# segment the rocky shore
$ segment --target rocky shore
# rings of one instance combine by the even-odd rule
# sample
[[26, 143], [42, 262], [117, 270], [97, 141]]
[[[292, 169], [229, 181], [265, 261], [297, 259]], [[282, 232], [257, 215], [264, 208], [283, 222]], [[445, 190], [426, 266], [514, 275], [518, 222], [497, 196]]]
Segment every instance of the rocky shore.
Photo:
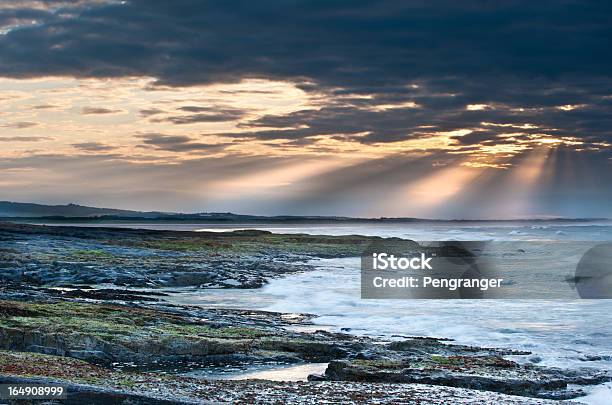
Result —
[[[551, 403], [584, 395], [583, 387], [611, 380], [609, 375], [589, 369], [566, 370], [516, 362], [510, 359], [530, 353], [459, 345], [443, 339], [410, 337], [389, 341], [323, 331], [308, 333], [292, 331], [291, 326], [310, 324], [309, 314], [288, 314], [248, 310], [202, 308], [170, 304], [156, 287], [258, 288], [272, 278], [312, 269], [308, 262], [312, 258], [355, 256], [379, 237], [344, 236], [281, 235], [258, 231], [220, 233], [156, 231], [102, 228], [48, 227], [1, 223], [0, 234], [0, 383], [52, 381], [68, 385], [70, 394], [65, 403], [279, 403], [338, 403], [374, 401], [380, 403]], [[188, 371], [233, 365], [285, 365], [329, 362], [326, 371], [301, 382], [211, 380], [189, 376]], [[150, 287], [146, 292], [136, 287]]]
[[358, 236], [277, 235], [266, 231], [204, 232], [187, 232], [102, 228], [27, 225], [23, 224], [0, 223], [0, 280], [17, 281], [36, 286], [81, 286], [105, 284], [128, 287], [176, 287], [197, 286], [203, 288], [259, 288], [269, 279], [310, 269], [304, 262], [314, 258], [358, 256], [367, 246], [382, 238]]

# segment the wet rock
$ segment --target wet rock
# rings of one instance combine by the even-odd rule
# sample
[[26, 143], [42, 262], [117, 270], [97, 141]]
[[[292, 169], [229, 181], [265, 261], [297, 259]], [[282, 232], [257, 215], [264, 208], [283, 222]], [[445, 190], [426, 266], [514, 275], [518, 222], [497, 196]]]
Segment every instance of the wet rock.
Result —
[[326, 381], [327, 379], [325, 375], [317, 374], [311, 374], [307, 376], [307, 380], [310, 381]]
[[342, 381], [412, 383], [428, 384], [498, 392], [511, 395], [556, 399], [565, 399], [579, 397], [583, 392], [579, 389], [571, 389], [570, 385], [575, 384], [579, 385], [598, 384], [610, 379], [609, 375], [589, 370], [573, 371], [539, 367], [527, 365], [523, 366], [496, 356], [423, 356], [410, 358], [367, 360], [337, 360], [329, 363], [324, 376], [329, 380]]
[[168, 294], [157, 292], [127, 290], [113, 289], [85, 289], [75, 288], [77, 289], [59, 290], [46, 289], [47, 292], [53, 295], [70, 298], [79, 298], [83, 299], [107, 301], [107, 300], [130, 301], [150, 301], [152, 302], [159, 301], [161, 297], [167, 296]]
[[64, 302], [32, 303], [0, 302], [0, 349], [24, 351], [72, 357], [98, 364], [135, 363], [144, 367], [161, 363], [169, 364], [191, 362], [207, 363], [222, 359], [229, 363], [246, 354], [251, 360], [320, 361], [347, 357], [360, 343], [358, 338], [354, 341], [336, 340], [329, 334], [302, 334], [286, 331], [280, 314], [266, 314], [255, 311], [208, 311], [192, 308], [172, 307], [166, 312], [159, 309]]
[[178, 287], [197, 286], [203, 288], [260, 288], [271, 278], [314, 269], [304, 261], [317, 257], [341, 257], [358, 255], [371, 242], [381, 238], [361, 236], [280, 235], [262, 231], [246, 231], [221, 233], [164, 231], [150, 230], [27, 225], [23, 224], [0, 223], [0, 240], [4, 239], [0, 257], [0, 281], [20, 282], [38, 286], [50, 286], [112, 284], [129, 287]]
[[540, 363], [542, 360], [543, 359], [539, 356], [535, 355], [528, 357], [528, 361], [535, 364]]
[[398, 384], [355, 382], [314, 381], [304, 382], [278, 382], [261, 380], [235, 381], [206, 380], [168, 374], [106, 369], [72, 359], [27, 353], [14, 353], [0, 352], [0, 384], [57, 384], [67, 387], [68, 399], [61, 402], [71, 404], [164, 404], [187, 404], [234, 403], [263, 404], [364, 403], [392, 404], [405, 403], [449, 403], [461, 405], [478, 403], [520, 405], [530, 404], [551, 405], [559, 402], [506, 395], [492, 392], [450, 387], [415, 384]]

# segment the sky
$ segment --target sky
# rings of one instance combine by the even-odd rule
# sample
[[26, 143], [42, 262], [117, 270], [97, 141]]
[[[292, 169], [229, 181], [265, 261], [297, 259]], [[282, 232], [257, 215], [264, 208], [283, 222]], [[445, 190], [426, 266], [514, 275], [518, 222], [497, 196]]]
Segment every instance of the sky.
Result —
[[68, 203], [141, 210], [259, 214], [332, 215], [471, 219], [553, 217], [612, 217], [612, 3], [595, 1], [379, 1], [289, 0], [285, 1], [29, 0], [0, 2], [0, 200], [61, 204]]

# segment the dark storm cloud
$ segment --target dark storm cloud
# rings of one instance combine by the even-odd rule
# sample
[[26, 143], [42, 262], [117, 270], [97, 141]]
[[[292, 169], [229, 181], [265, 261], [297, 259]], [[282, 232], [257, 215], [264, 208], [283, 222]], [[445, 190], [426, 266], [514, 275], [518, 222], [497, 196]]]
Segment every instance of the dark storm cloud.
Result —
[[63, 19], [74, 18], [85, 9], [106, 4], [118, 3], [118, 0], [68, 0], [64, 1], [56, 0], [3, 0], [0, 4], [0, 33], [17, 28], [42, 24], [47, 24], [60, 21]]
[[189, 112], [195, 114], [186, 115], [172, 116], [164, 118], [156, 118], [152, 119], [152, 122], [170, 122], [179, 125], [212, 122], [221, 122], [239, 120], [244, 116], [245, 111], [239, 109], [223, 107], [218, 108], [214, 107], [188, 106], [178, 107], [179, 112]]
[[303, 110], [280, 116], [265, 116], [256, 120], [242, 122], [240, 126], [245, 132], [228, 133], [223, 135], [240, 137], [249, 136], [260, 139], [295, 139], [320, 135], [355, 135], [367, 133], [366, 136], [355, 137], [359, 142], [367, 143], [390, 142], [427, 136], [433, 132], [448, 131], [465, 128], [485, 131], [471, 136], [465, 140], [478, 138], [485, 141], [488, 135], [493, 140], [498, 134], [509, 133], [542, 134], [578, 137], [588, 141], [612, 141], [612, 117], [610, 107], [606, 101], [595, 97], [588, 99], [588, 103], [568, 112], [555, 106], [541, 106], [531, 110], [525, 109], [518, 103], [514, 105], [505, 104], [495, 105], [490, 109], [471, 111], [465, 107], [470, 103], [466, 100], [439, 102], [440, 97], [419, 96], [414, 98], [419, 108], [392, 108], [384, 110], [374, 109], [379, 102], [377, 99], [362, 101], [357, 104], [353, 102], [316, 109]]
[[153, 148], [157, 150], [161, 150], [171, 152], [195, 152], [199, 151], [214, 152], [220, 152], [232, 143], [221, 143], [215, 144], [195, 142], [191, 137], [184, 136], [157, 134], [144, 134], [137, 136], [143, 139], [143, 144], [138, 146], [142, 148]]
[[145, 74], [160, 78], [164, 83], [187, 84], [236, 79], [241, 76], [308, 77], [328, 85], [351, 86], [383, 86], [431, 76], [503, 75], [558, 77], [568, 74], [608, 76], [612, 4], [605, 2], [546, 1], [528, 3], [515, 1], [498, 4], [485, 2], [419, 1], [404, 2], [382, 1], [279, 2], [275, 1], [226, 1], [222, 2], [133, 0], [123, 3], [81, 9], [73, 16], [51, 19], [48, 24], [12, 31], [0, 41], [0, 51], [4, 57], [2, 73], [18, 76], [49, 74], [68, 74], [78, 76], [103, 76]]
[[470, 145], [477, 144], [487, 142], [492, 138], [496, 136], [487, 130], [482, 132], [475, 132], [462, 136], [453, 137], [455, 140], [464, 145]]
[[136, 137], [142, 138], [145, 144], [150, 145], [158, 146], [165, 145], [182, 144], [187, 143], [192, 141], [192, 138], [187, 136], [177, 135], [167, 135], [161, 134], [152, 133], [139, 135]]
[[27, 23], [50, 17], [50, 15], [47, 11], [23, 8], [19, 8], [5, 9], [0, 8], [0, 30], [4, 27], [9, 27]]
[[[612, 3], [564, 0], [529, 2], [380, 1], [226, 1], [222, 2], [136, 0], [115, 4], [63, 6], [62, 13], [20, 9], [19, 14], [35, 13], [39, 24], [12, 30], [0, 37], [0, 75], [19, 77], [54, 75], [83, 77], [152, 76], [166, 86], [238, 81], [246, 77], [292, 80], [307, 92], [324, 92], [337, 101], [318, 110], [304, 111], [242, 123], [252, 136], [261, 139], [294, 139], [319, 135], [367, 135], [358, 139], [365, 143], [394, 141], [422, 136], [422, 126], [430, 126], [430, 132], [479, 127], [481, 122], [533, 124], [565, 136], [580, 137], [592, 142], [612, 141], [610, 121], [612, 85]], [[178, 125], [244, 119], [240, 112], [184, 110], [193, 114], [158, 118]], [[408, 101], [418, 104], [421, 108], [375, 109], [375, 104], [395, 104]], [[488, 104], [494, 108], [478, 111], [466, 111], [467, 104]], [[487, 127], [492, 139], [509, 128]], [[570, 111], [558, 110], [558, 105], [585, 105]], [[368, 101], [350, 97], [356, 94], [372, 96]]]

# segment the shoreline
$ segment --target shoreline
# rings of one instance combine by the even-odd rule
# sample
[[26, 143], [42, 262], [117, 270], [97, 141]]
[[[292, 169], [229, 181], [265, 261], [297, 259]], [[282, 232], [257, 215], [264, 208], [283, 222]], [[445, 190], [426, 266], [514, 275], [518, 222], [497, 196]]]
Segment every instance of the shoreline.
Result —
[[[436, 394], [441, 398], [500, 398], [518, 403], [547, 403], [539, 400], [577, 398], [587, 393], [583, 388], [610, 381], [610, 375], [596, 370], [566, 370], [518, 363], [505, 358], [529, 354], [512, 350], [459, 345], [444, 339], [410, 337], [391, 342], [343, 333], [317, 331], [308, 314], [293, 316], [277, 312], [172, 305], [155, 285], [164, 280], [172, 287], [180, 288], [186, 283], [200, 283], [202, 273], [212, 267], [226, 269], [222, 279], [207, 275], [208, 285], [198, 288], [249, 289], [258, 288], [272, 278], [314, 270], [306, 262], [314, 258], [348, 257], [363, 245], [381, 238], [353, 236], [336, 237], [305, 235], [281, 235], [264, 232], [202, 233], [121, 230], [106, 228], [43, 227], [0, 224], [0, 276], [3, 282], [0, 292], [0, 342], [4, 351], [0, 353], [0, 374], [5, 378], [47, 377], [76, 384], [87, 384], [117, 391], [114, 395], [149, 395], [169, 385], [176, 386], [182, 401], [203, 401], [198, 386], [224, 387], [229, 397], [245, 401], [245, 395], [256, 395], [263, 383], [267, 390], [261, 403], [294, 392], [321, 398], [329, 394], [329, 387], [341, 391], [336, 395], [348, 395], [385, 389], [412, 401]], [[182, 376], [171, 371], [183, 363], [194, 369], [215, 365], [256, 364], [273, 362], [289, 366], [328, 363], [324, 373], [311, 375], [309, 382], [212, 381]], [[115, 277], [110, 284], [117, 288], [84, 289], [96, 284], [89, 281], [110, 275]], [[315, 328], [313, 333], [296, 332], [289, 329], [303, 326]], [[135, 369], [116, 366], [129, 363], [141, 365]], [[16, 355], [22, 368], [14, 368]], [[276, 265], [261, 268], [262, 261]], [[144, 262], [145, 266], [134, 267], [134, 262]], [[521, 395], [508, 398], [499, 395]], [[227, 283], [231, 278], [239, 284]]]

